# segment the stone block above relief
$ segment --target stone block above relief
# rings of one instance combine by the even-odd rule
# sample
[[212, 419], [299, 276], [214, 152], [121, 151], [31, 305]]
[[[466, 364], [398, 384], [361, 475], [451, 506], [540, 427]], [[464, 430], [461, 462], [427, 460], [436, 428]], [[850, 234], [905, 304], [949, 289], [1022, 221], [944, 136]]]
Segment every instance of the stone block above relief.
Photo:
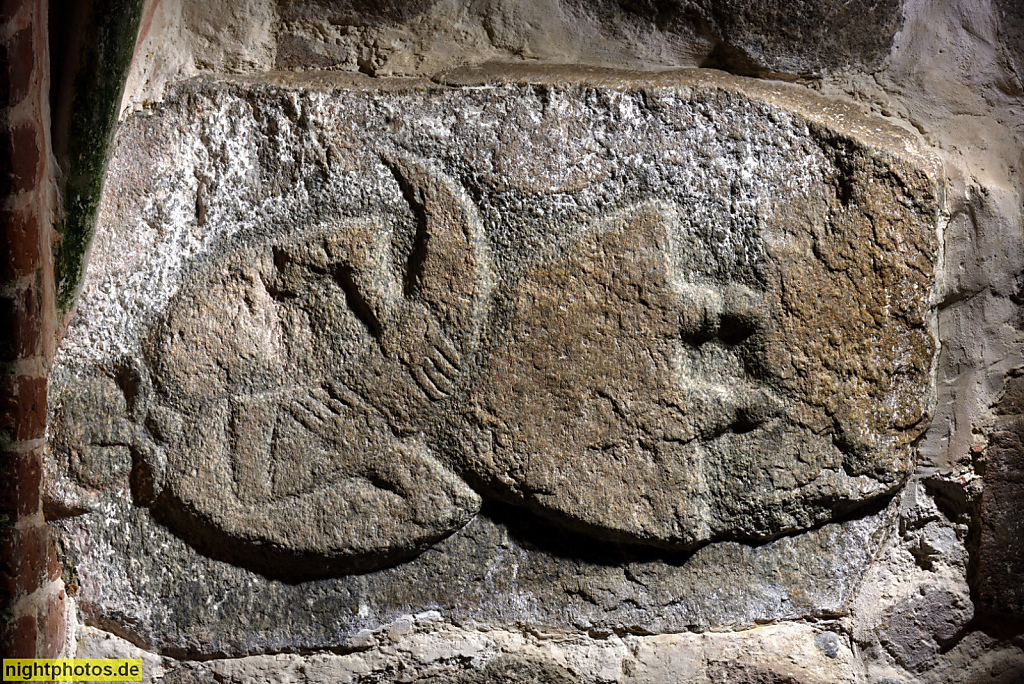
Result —
[[[317, 75], [256, 82], [198, 80], [174, 87], [166, 103], [128, 119], [117, 140], [87, 282], [53, 374], [49, 452], [55, 510], [83, 517], [67, 530], [91, 528], [90, 515], [122, 520], [178, 536], [184, 556], [290, 582], [326, 577], [340, 586], [387, 571], [399, 578], [430, 547], [490, 544], [495, 536], [458, 533], [475, 518], [530, 518], [521, 554], [539, 553], [549, 535], [674, 561], [656, 566], [677, 573], [724, 542], [758, 551], [758, 563], [798, 568], [778, 586], [804, 582], [791, 549], [816, 546], [809, 535], [875, 540], [855, 554], [836, 548], [850, 564], [841, 582], [854, 587], [888, 523], [871, 523], [905, 481], [930, 410], [937, 205], [934, 166], [899, 129], [794, 89], [705, 73], [507, 72], [497, 68], [451, 73], [440, 83]], [[102, 546], [95, 530], [65, 539], [83, 563]], [[749, 618], [711, 609], [710, 625]], [[840, 610], [849, 593], [830, 594], [828, 611]], [[141, 562], [141, 547], [114, 545]]]
[[621, 39], [632, 32], [633, 39], [655, 41], [664, 34], [677, 38], [682, 45], [686, 39], [707, 41], [715, 47], [701, 65], [726, 69], [732, 72], [754, 73], [761, 71], [812, 74], [853, 67], [870, 69], [879, 65], [889, 53], [895, 36], [903, 24], [904, 2], [899, 0], [566, 0], [566, 13], [597, 21], [604, 35]]
[[[612, 65], [650, 69], [698, 65], [751, 75], [767, 72], [812, 75], [851, 69], [871, 73], [879, 67], [893, 49], [895, 35], [903, 28], [904, 0], [489, 0], [486, 4], [469, 0], [424, 0], [368, 3], [345, 0], [290, 0], [277, 5], [281, 22], [277, 35], [275, 63], [278, 69], [345, 69], [373, 75], [431, 74], [450, 65], [492, 59], [569, 64]], [[414, 56], [401, 46], [416, 46]]]

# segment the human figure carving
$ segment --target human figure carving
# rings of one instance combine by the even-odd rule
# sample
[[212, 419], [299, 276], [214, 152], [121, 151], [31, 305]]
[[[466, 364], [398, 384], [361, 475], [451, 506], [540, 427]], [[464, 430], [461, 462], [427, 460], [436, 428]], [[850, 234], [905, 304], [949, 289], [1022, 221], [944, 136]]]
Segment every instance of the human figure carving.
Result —
[[158, 450], [166, 456], [162, 490], [152, 505], [156, 514], [215, 552], [235, 557], [266, 554], [266, 562], [316, 572], [311, 562], [331, 571], [360, 571], [406, 558], [465, 524], [479, 508], [479, 497], [437, 459], [424, 436], [425, 426], [462, 383], [463, 358], [475, 345], [489, 289], [485, 254], [472, 204], [450, 179], [399, 154], [386, 159], [418, 221], [407, 255], [399, 255], [394, 230], [382, 219], [343, 221], [290, 241], [240, 250], [216, 261], [184, 287], [150, 337], [148, 357], [157, 392], [147, 421]]

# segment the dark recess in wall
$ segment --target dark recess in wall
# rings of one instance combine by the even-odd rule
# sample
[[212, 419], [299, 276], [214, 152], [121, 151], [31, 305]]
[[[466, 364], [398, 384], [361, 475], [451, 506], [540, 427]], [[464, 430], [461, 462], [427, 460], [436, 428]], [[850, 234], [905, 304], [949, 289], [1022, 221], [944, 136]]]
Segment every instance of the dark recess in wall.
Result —
[[57, 163], [58, 213], [55, 228], [59, 236], [53, 253], [58, 308], [65, 313], [71, 309], [83, 276], [89, 246], [94, 230], [102, 187], [125, 81], [131, 63], [144, 0], [51, 0], [49, 11], [49, 30], [51, 57], [51, 132], [54, 155]]

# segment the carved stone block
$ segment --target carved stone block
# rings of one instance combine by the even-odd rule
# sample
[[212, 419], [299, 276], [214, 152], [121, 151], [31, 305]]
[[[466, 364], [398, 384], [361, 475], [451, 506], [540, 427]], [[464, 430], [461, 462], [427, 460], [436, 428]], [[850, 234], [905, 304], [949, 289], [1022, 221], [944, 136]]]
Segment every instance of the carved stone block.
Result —
[[782, 72], [802, 74], [819, 73], [853, 66], [868, 69], [878, 65], [889, 54], [895, 35], [903, 24], [904, 3], [900, 0], [676, 0], [570, 0], [566, 4], [581, 15], [598, 19], [608, 34], [614, 36], [628, 27], [654, 35], [664, 32], [681, 38], [704, 39], [714, 46], [703, 66], [728, 69], [731, 73]]
[[[828, 610], [840, 610], [889, 518], [875, 515], [904, 481], [929, 415], [937, 200], [931, 164], [904, 134], [846, 109], [791, 91], [701, 74], [511, 73], [495, 70], [451, 73], [442, 85], [416, 81], [366, 82], [325, 77], [262, 83], [197, 81], [178, 87], [165, 104], [126, 123], [111, 170], [91, 274], [54, 374], [51, 452], [64, 511], [99, 510], [103, 501], [144, 526], [163, 526], [208, 557], [290, 582], [324, 576], [353, 592], [348, 575], [378, 570], [430, 578], [412, 559], [475, 519], [527, 515], [529, 535], [564, 535], [642, 554], [655, 588], [678, 559], [688, 584], [747, 543], [758, 547], [757, 566], [787, 565], [827, 527], [829, 539], [875, 540], [850, 557]], [[739, 597], [727, 609], [688, 607], [709, 624], [749, 619], [756, 612]], [[497, 532], [446, 540], [477, 568]], [[80, 455], [115, 449], [109, 477], [83, 467]], [[799, 563], [781, 584], [787, 592], [801, 582]], [[609, 611], [628, 597], [615, 580]], [[437, 602], [456, 601], [450, 587], [437, 586]], [[530, 588], [557, 602], [560, 588]]]

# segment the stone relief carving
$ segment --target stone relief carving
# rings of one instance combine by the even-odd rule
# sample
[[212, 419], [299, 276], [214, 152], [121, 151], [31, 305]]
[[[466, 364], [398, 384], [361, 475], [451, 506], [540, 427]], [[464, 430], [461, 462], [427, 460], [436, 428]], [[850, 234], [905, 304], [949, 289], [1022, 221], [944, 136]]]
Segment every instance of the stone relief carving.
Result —
[[209, 545], [245, 543], [283, 550], [299, 557], [313, 553], [350, 571], [396, 562], [464, 525], [479, 510], [480, 497], [444, 465], [423, 436], [463, 383], [467, 360], [478, 340], [490, 283], [485, 247], [473, 206], [451, 180], [402, 155], [386, 160], [419, 222], [408, 254], [396, 255], [394, 232], [385, 220], [370, 218], [325, 226], [287, 241], [242, 248], [214, 261], [183, 287], [149, 337], [147, 359], [155, 390], [147, 427], [166, 458], [161, 492], [152, 505], [172, 524], [210, 536]]
[[[130, 485], [136, 503], [149, 507], [155, 518], [208, 555], [286, 578], [359, 573], [403, 562], [467, 524], [488, 500], [528, 509], [551, 524], [598, 539], [686, 552], [720, 539], [759, 543], [819, 526], [897, 490], [908, 470], [914, 442], [928, 421], [928, 383], [935, 347], [930, 328], [933, 239], [931, 226], [915, 217], [918, 189], [868, 180], [885, 174], [884, 164], [867, 156], [832, 161], [812, 193], [793, 193], [724, 229], [698, 198], [709, 188], [632, 196], [569, 223], [533, 216], [547, 247], [533, 252], [484, 231], [487, 193], [456, 180], [450, 158], [396, 151], [380, 157], [415, 221], [401, 226], [369, 200], [366, 211], [223, 244], [185, 276], [179, 289], [147, 325], [138, 359], [86, 380], [56, 403], [52, 445], [80, 481], [99, 487]], [[79, 452], [102, 453], [117, 463], [96, 475], [74, 459]], [[516, 193], [542, 193], [543, 177], [528, 174], [508, 184]]]
[[[763, 234], [746, 236], [746, 256], [735, 260], [710, 238], [685, 228], [684, 207], [649, 204], [629, 209], [583, 231], [564, 254], [529, 271], [509, 296], [507, 334], [483, 363], [480, 379], [473, 383], [470, 405], [476, 436], [465, 466], [488, 493], [601, 538], [687, 549], [717, 537], [760, 541], [812, 526], [896, 486], [909, 465], [909, 444], [920, 432], [927, 411], [924, 397], [907, 391], [907, 384], [923, 390], [934, 349], [924, 308], [887, 301], [895, 290], [928, 286], [919, 273], [895, 270], [905, 256], [869, 248], [870, 222], [851, 222], [829, 235], [807, 222], [767, 226]], [[833, 250], [843, 244], [850, 263], [836, 262]], [[863, 298], [855, 306], [849, 299], [857, 291]], [[904, 310], [882, 315], [885, 306]], [[868, 353], [878, 343], [884, 352]]]

